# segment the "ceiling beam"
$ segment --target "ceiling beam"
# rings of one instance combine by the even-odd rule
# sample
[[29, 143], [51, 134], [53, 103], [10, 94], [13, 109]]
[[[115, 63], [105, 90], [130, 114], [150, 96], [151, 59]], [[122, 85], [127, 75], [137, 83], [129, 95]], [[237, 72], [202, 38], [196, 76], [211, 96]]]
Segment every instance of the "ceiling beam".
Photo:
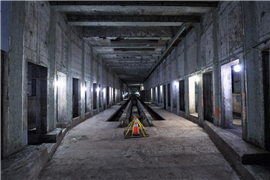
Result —
[[59, 12], [63, 12], [71, 14], [97, 15], [162, 15], [166, 16], [189, 15], [197, 15], [211, 12], [216, 6], [183, 6], [184, 5], [180, 6], [175, 5], [171, 6], [157, 6], [159, 5], [151, 6], [144, 5], [142, 6], [134, 6], [125, 4], [125, 6], [117, 5], [78, 5], [71, 4], [67, 5], [54, 5], [50, 6], [56, 11]]
[[132, 51], [132, 53], [122, 52], [121, 51], [115, 52], [101, 52], [97, 54], [102, 55], [112, 55], [127, 56], [136, 56], [141, 55], [139, 56], [148, 55], [161, 55], [161, 52], [159, 51], [148, 51], [144, 50], [146, 51]]
[[85, 40], [93, 40], [93, 38], [100, 40], [104, 40], [108, 39], [109, 40], [113, 40], [112, 42], [112, 44], [114, 40], [121, 39], [122, 39], [127, 41], [132, 40], [130, 41], [135, 40], [133, 41], [140, 40], [144, 41], [149, 40], [147, 41], [152, 40], [169, 40], [172, 38], [168, 36], [169, 37], [163, 36], [165, 37], [149, 37], [133, 36], [134, 37], [125, 36], [123, 37], [84, 37]]
[[123, 46], [117, 45], [109, 45], [111, 46], [106, 45], [102, 46], [102, 45], [97, 46], [95, 45], [90, 47], [97, 48], [106, 48], [106, 49], [110, 48], [108, 49], [113, 48], [117, 48], [134, 49], [138, 48], [141, 49], [146, 49], [146, 50], [150, 48], [152, 49], [153, 48], [165, 48], [165, 46], [163, 45], [158, 45], [158, 44], [146, 46], [144, 45], [145, 46], [141, 45], [137, 44], [138, 45], [121, 45]]
[[57, 6], [61, 5], [66, 6], [83, 6], [81, 5], [90, 6], [112, 6], [110, 7], [119, 6], [129, 6], [133, 7], [144, 6], [148, 6], [152, 7], [159, 6], [169, 6], [176, 7], [174, 6], [193, 7], [217, 7], [217, 1], [191, 1], [146, 1], [142, 0], [136, 1], [102, 1], [91, 0], [87, 1], [49, 1], [50, 5], [53, 6]]
[[68, 21], [70, 25], [77, 26], [137, 26], [135, 27], [142, 26], [148, 26], [146, 27], [153, 26], [181, 26], [183, 22], [199, 22], [200, 20], [200, 16], [196, 15], [192, 16], [155, 16], [151, 15], [145, 16], [135, 16], [137, 15], [129, 16], [124, 16], [120, 15], [114, 16], [105, 16], [77, 15], [69, 15], [68, 17]]
[[82, 27], [82, 36], [83, 38], [92, 37], [99, 37], [104, 39], [108, 39], [105, 37], [115, 37], [120, 38], [124, 37], [135, 38], [153, 38], [157, 39], [172, 37], [176, 34], [180, 27], [181, 26], [175, 27], [176, 26], [170, 27], [163, 26], [159, 27], [129, 27], [131, 26], [125, 27], [106, 27], [100, 26], [102, 27]]

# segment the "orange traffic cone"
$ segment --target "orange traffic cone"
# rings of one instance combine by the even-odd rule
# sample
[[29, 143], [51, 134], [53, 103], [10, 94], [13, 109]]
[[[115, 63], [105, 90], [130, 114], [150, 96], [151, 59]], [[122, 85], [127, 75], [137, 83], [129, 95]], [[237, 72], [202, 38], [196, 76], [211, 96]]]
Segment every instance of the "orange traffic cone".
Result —
[[137, 120], [136, 119], [133, 127], [133, 135], [139, 135], [140, 133], [139, 134], [139, 129]]

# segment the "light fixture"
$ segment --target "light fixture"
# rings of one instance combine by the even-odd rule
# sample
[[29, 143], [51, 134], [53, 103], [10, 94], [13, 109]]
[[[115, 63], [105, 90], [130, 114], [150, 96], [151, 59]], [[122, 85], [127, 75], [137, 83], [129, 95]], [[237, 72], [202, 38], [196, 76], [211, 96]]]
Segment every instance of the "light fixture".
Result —
[[238, 64], [233, 67], [233, 68], [235, 72], [237, 72], [241, 71], [241, 66]]

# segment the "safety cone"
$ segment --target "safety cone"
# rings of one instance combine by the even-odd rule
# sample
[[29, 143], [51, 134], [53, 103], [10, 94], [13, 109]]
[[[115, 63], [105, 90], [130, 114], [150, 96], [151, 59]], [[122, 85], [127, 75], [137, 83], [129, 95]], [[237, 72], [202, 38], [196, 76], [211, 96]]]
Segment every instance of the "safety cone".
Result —
[[136, 118], [133, 128], [133, 135], [139, 135], [140, 134], [137, 120]]

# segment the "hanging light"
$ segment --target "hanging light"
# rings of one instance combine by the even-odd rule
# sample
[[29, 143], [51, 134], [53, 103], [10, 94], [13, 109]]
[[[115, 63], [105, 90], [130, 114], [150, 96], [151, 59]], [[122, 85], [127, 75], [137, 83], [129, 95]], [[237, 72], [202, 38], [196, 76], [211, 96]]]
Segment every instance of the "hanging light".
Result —
[[237, 72], [241, 71], [241, 66], [238, 64], [233, 67], [233, 68], [235, 72]]

